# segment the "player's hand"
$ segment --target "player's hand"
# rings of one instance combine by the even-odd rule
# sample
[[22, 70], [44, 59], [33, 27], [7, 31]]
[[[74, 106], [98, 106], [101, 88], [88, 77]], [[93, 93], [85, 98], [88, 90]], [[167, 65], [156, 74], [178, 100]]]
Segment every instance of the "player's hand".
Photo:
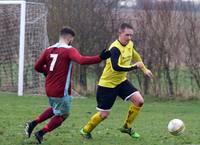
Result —
[[109, 50], [104, 49], [103, 51], [102, 49], [102, 51], [99, 56], [101, 56], [99, 57], [103, 60], [110, 58], [111, 54]]
[[144, 74], [150, 78], [153, 78], [153, 76], [152, 72], [148, 69], [147, 68], [144, 72]]
[[133, 70], [136, 69], [144, 67], [144, 64], [141, 62], [137, 62], [133, 64], [132, 67]]
[[137, 62], [133, 65], [137, 66], [137, 68], [143, 68], [144, 66], [143, 62], [139, 61], [141, 62]]

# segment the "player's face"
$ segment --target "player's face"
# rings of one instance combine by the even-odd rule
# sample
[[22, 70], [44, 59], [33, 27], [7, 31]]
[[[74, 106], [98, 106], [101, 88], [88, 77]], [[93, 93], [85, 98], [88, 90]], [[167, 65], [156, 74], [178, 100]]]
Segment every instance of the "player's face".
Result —
[[125, 28], [122, 32], [119, 32], [119, 38], [120, 42], [124, 45], [127, 45], [132, 38], [133, 36], [133, 30], [129, 28]]

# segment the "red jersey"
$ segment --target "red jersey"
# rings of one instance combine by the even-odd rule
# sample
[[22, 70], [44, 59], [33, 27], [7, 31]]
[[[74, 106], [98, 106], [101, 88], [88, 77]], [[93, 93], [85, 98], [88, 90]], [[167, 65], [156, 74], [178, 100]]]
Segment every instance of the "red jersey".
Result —
[[77, 49], [73, 47], [63, 43], [56, 43], [56, 44], [45, 49], [44, 51], [36, 62], [34, 67], [36, 71], [46, 74], [45, 87], [46, 91], [46, 95], [49, 97], [62, 97], [67, 94], [71, 95], [71, 90], [72, 70], [72, 61], [74, 61], [79, 64], [92, 64], [99, 63], [102, 59], [98, 56], [100, 55], [92, 56], [83, 56], [79, 53]]

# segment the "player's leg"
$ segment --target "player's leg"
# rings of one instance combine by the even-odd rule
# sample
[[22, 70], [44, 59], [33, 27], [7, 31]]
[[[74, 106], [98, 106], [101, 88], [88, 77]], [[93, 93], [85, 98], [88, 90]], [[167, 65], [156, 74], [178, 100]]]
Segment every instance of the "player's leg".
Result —
[[116, 92], [115, 88], [109, 88], [98, 86], [97, 91], [97, 107], [96, 107], [99, 112], [95, 113], [90, 119], [86, 125], [80, 130], [81, 135], [85, 138], [87, 139], [91, 139], [92, 138], [91, 133], [93, 129], [105, 119], [109, 116], [110, 110], [112, 107], [115, 101], [116, 97]]
[[34, 120], [30, 122], [27, 122], [26, 125], [25, 130], [25, 134], [29, 137], [30, 137], [33, 130], [36, 126], [38, 124], [50, 118], [54, 115], [52, 107], [48, 107], [48, 108], [44, 110], [42, 114], [41, 114]]
[[59, 116], [56, 115], [53, 117], [52, 118], [48, 123], [48, 124], [45, 125], [44, 128], [35, 133], [35, 136], [39, 144], [41, 144], [43, 140], [43, 136], [47, 133], [52, 131], [61, 125], [63, 122], [68, 116], [68, 114], [64, 114]]
[[122, 129], [121, 128], [121, 132], [126, 133], [127, 133], [133, 137], [134, 138], [139, 138], [140, 136], [139, 134], [132, 129], [132, 125], [138, 115], [143, 104], [143, 99], [139, 92], [134, 92], [136, 93], [133, 93], [129, 100], [132, 102], [131, 106], [129, 108], [126, 119], [125, 118], [125, 122]]
[[90, 118], [90, 119], [86, 125], [80, 130], [81, 135], [85, 138], [87, 139], [91, 139], [92, 137], [91, 133], [93, 129], [105, 119], [109, 116], [109, 111], [100, 111], [96, 113]]
[[125, 100], [130, 100], [132, 103], [128, 110], [127, 116], [124, 124], [122, 129], [121, 127], [121, 132], [126, 133], [127, 133], [133, 137], [134, 138], [139, 138], [140, 136], [139, 134], [135, 132], [132, 128], [132, 125], [137, 116], [140, 111], [141, 107], [142, 107], [144, 102], [143, 98], [140, 93], [129, 81], [124, 81], [126, 82], [123, 82], [119, 89], [119, 96]]
[[137, 92], [132, 93], [129, 99], [132, 103], [130, 107], [129, 108], [127, 116], [125, 122], [124, 127], [129, 128], [131, 128], [132, 124], [136, 118], [139, 113], [140, 110], [143, 105], [144, 101], [142, 96], [141, 95], [139, 91], [135, 91]]
[[54, 98], [50, 97], [49, 100], [49, 102], [53, 109], [53, 113], [55, 114], [51, 119], [42, 129], [35, 133], [35, 136], [39, 144], [42, 142], [43, 138], [43, 136], [47, 133], [52, 131], [61, 125], [64, 121], [69, 115], [71, 104], [71, 96], [65, 96], [62, 98]]

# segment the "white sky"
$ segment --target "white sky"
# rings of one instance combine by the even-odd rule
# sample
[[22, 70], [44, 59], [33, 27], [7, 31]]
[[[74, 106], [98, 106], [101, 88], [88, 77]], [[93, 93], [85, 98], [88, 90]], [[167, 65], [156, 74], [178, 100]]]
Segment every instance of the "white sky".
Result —
[[181, 0], [186, 2], [189, 1], [196, 3], [199, 3], [200, 1], [200, 0]]
[[200, 1], [200, 0], [181, 0], [184, 1], [193, 1], [197, 2]]
[[[122, 6], [126, 6], [131, 7], [137, 5], [137, 4], [136, 0], [122, 0], [118, 3]], [[200, 0], [181, 0], [184, 2], [193, 2], [197, 4], [199, 4], [200, 2]], [[167, 0], [155, 0], [155, 2], [158, 1], [169, 1]]]
[[[190, 1], [193, 2], [191, 1], [196, 2], [200, 2], [200, 0], [181, 0], [186, 2], [189, 1]], [[167, 0], [156, 0], [159, 1], [169, 1]], [[133, 1], [134, 1], [135, 0], [133, 0]]]

